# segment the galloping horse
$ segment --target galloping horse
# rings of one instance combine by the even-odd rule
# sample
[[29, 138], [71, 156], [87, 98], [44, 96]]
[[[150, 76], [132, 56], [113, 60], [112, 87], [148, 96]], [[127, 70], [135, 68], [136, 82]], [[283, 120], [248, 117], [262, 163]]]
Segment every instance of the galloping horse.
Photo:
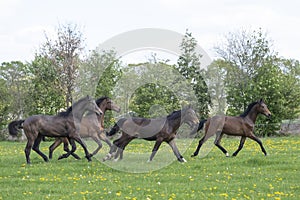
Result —
[[171, 147], [175, 155], [180, 162], [187, 162], [180, 153], [176, 145], [175, 140], [178, 128], [183, 124], [181, 123], [186, 123], [192, 128], [194, 133], [197, 131], [199, 121], [194, 110], [189, 106], [189, 107], [176, 111], [165, 117], [157, 118], [153, 119], [141, 118], [136, 117], [127, 119], [125, 118], [120, 119], [114, 126], [108, 134], [108, 136], [112, 136], [120, 130], [122, 130], [122, 134], [120, 138], [115, 140], [111, 149], [109, 153], [104, 160], [110, 159], [114, 156], [116, 160], [120, 156], [121, 160], [123, 156], [123, 152], [125, 148], [133, 139], [138, 138], [144, 139], [150, 141], [156, 141], [150, 157], [149, 161], [152, 161], [162, 142], [167, 142]]
[[[117, 112], [120, 112], [120, 107], [113, 102], [109, 97], [102, 97], [98, 99], [97, 98], [96, 103], [97, 105], [103, 113], [102, 115], [97, 115], [97, 122], [94, 121], [94, 112], [90, 112], [85, 116], [83, 118], [81, 122], [80, 132], [79, 133], [82, 139], [83, 138], [87, 138], [91, 137], [98, 145], [98, 146], [91, 155], [95, 155], [102, 147], [101, 139], [103, 141], [104, 141], [111, 147], [112, 145], [110, 141], [106, 136], [104, 132], [104, 116], [107, 110], [113, 110]], [[68, 140], [64, 137], [59, 137], [61, 138], [56, 138], [55, 142], [49, 147], [49, 158], [52, 159], [53, 151], [62, 143], [64, 143], [64, 151], [69, 152], [68, 144]], [[74, 153], [71, 154], [77, 159], [79, 159], [79, 156]]]
[[205, 134], [201, 140], [200, 140], [196, 150], [192, 156], [192, 157], [197, 156], [203, 143], [209, 138], [215, 134], [216, 134], [216, 138], [214, 143], [228, 158], [229, 154], [220, 144], [221, 139], [224, 134], [235, 136], [241, 136], [240, 143], [238, 149], [234, 152], [232, 156], [236, 156], [243, 147], [245, 141], [247, 137], [255, 141], [260, 145], [262, 151], [266, 156], [267, 154], [259, 138], [254, 135], [254, 127], [256, 119], [258, 114], [262, 114], [269, 118], [271, 117], [271, 113], [266, 105], [262, 99], [261, 100], [249, 104], [247, 110], [239, 116], [215, 116], [206, 120], [202, 120], [199, 124], [198, 131], [203, 127], [206, 121], [205, 130]]
[[[28, 141], [25, 148], [25, 153], [27, 164], [30, 164], [30, 153], [32, 149], [40, 155], [44, 160], [44, 161], [48, 161], [48, 157], [39, 150], [39, 146], [41, 141], [44, 136], [51, 137], [67, 137], [69, 141], [72, 146], [72, 150], [61, 156], [63, 157], [67, 157], [76, 150], [76, 146], [75, 141], [79, 143], [83, 148], [87, 159], [90, 161], [92, 156], [88, 151], [86, 145], [82, 140], [78, 132], [80, 128], [80, 124], [83, 114], [87, 111], [93, 112], [99, 115], [103, 113], [102, 112], [91, 97], [87, 96], [87, 97], [81, 99], [75, 103], [65, 111], [53, 116], [47, 115], [35, 115], [31, 116], [24, 120], [14, 121], [10, 123], [9, 128], [9, 133], [12, 135], [17, 135], [17, 128], [23, 128]], [[23, 124], [23, 126], [20, 125]]]

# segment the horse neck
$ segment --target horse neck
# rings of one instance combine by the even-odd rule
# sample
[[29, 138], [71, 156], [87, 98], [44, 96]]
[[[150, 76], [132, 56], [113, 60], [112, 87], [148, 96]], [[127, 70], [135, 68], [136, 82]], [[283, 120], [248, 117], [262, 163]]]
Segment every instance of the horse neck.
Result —
[[250, 119], [253, 123], [255, 123], [258, 115], [258, 113], [255, 108], [255, 105], [250, 111], [246, 117], [246, 118]]
[[168, 119], [168, 123], [172, 123], [172, 121], [175, 125], [176, 126], [171, 126], [172, 130], [173, 133], [175, 131], [182, 125], [183, 121], [182, 122], [181, 118], [182, 117], [180, 113], [177, 117], [176, 115], [176, 118], [173, 118], [169, 120]]
[[81, 121], [84, 114], [86, 110], [86, 108], [87, 107], [78, 105], [74, 108], [73, 106], [73, 109], [69, 116], [74, 117], [72, 118], [76, 121], [80, 121], [79, 122]]
[[102, 110], [103, 114], [98, 117], [98, 120], [102, 127], [104, 127], [104, 116], [107, 110], [108, 110], [107, 105], [108, 104], [100, 104], [99, 108]]

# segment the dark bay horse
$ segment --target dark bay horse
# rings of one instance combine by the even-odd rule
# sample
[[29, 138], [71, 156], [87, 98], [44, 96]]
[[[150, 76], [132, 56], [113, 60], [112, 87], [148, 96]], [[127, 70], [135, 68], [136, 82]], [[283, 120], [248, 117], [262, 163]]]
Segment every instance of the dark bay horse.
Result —
[[189, 107], [176, 111], [165, 117], [151, 119], [145, 118], [141, 118], [137, 117], [125, 119], [127, 118], [120, 119], [114, 126], [108, 134], [109, 137], [115, 134], [120, 130], [122, 131], [121, 137], [115, 140], [111, 149], [104, 161], [113, 157], [116, 159], [120, 156], [120, 160], [124, 156], [122, 155], [125, 148], [129, 143], [131, 141], [136, 138], [144, 139], [150, 141], [156, 141], [149, 160], [151, 162], [163, 141], [169, 144], [178, 160], [178, 161], [183, 162], [187, 162], [180, 153], [176, 145], [175, 140], [178, 128], [183, 124], [181, 123], [187, 123], [192, 129], [192, 133], [197, 131], [199, 121], [194, 110], [189, 106]]
[[[80, 132], [79, 133], [82, 139], [83, 138], [92, 138], [98, 145], [98, 146], [91, 155], [95, 155], [102, 147], [102, 145], [101, 140], [105, 142], [111, 147], [112, 145], [110, 141], [106, 136], [104, 132], [104, 116], [107, 110], [112, 110], [118, 112], [120, 112], [120, 107], [113, 102], [109, 97], [101, 97], [95, 101], [97, 105], [103, 113], [102, 115], [97, 115], [97, 122], [94, 121], [95, 117], [95, 113], [94, 112], [90, 112], [86, 115], [83, 118], [81, 122]], [[62, 143], [64, 143], [64, 149], [67, 153], [68, 152], [70, 151], [68, 147], [68, 139], [65, 137], [58, 137], [60, 138], [56, 138], [55, 142], [49, 147], [49, 158], [52, 159], [53, 151]], [[71, 154], [77, 159], [79, 159], [79, 156], [74, 153]]]
[[[14, 121], [10, 123], [9, 128], [9, 132], [12, 136], [17, 134], [17, 128], [23, 128], [28, 141], [25, 148], [25, 153], [27, 164], [30, 164], [30, 153], [32, 149], [40, 155], [44, 160], [44, 161], [48, 161], [48, 157], [39, 150], [39, 146], [41, 141], [44, 136], [51, 137], [67, 137], [69, 141], [72, 146], [72, 150], [61, 157], [67, 157], [76, 150], [76, 146], [75, 141], [79, 143], [83, 148], [85, 152], [86, 158], [91, 162], [91, 154], [89, 153], [85, 144], [82, 140], [79, 134], [80, 127], [80, 123], [84, 113], [87, 111], [93, 112], [99, 115], [103, 113], [102, 112], [91, 97], [87, 96], [87, 97], [80, 99], [65, 111], [53, 116], [47, 115], [35, 115], [31, 116], [24, 120]], [[23, 123], [23, 126], [19, 125]]]
[[220, 144], [221, 139], [224, 134], [235, 136], [241, 136], [240, 143], [238, 149], [234, 152], [232, 156], [236, 156], [243, 147], [245, 141], [247, 137], [255, 141], [260, 145], [262, 151], [266, 156], [267, 154], [259, 138], [254, 135], [254, 127], [258, 114], [262, 114], [269, 118], [271, 117], [271, 113], [266, 105], [262, 99], [261, 100], [249, 104], [247, 108], [244, 113], [239, 116], [215, 116], [206, 120], [202, 120], [199, 124], [198, 131], [203, 128], [205, 122], [206, 123], [205, 128], [205, 134], [199, 142], [197, 148], [192, 156], [192, 157], [197, 156], [203, 143], [209, 138], [215, 134], [216, 136], [214, 143], [226, 156], [229, 156], [228, 152]]

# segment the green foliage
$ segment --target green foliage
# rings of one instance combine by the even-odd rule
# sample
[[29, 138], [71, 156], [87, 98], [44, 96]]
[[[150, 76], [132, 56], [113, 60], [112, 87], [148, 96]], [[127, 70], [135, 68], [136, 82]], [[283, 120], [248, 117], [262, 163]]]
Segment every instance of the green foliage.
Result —
[[179, 104], [178, 106], [179, 101], [174, 93], [171, 91], [165, 86], [160, 85], [158, 84], [150, 83], [144, 85], [136, 90], [134, 95], [132, 98], [132, 105], [130, 106], [130, 110], [131, 110], [135, 113], [136, 113], [140, 116], [151, 118], [157, 117], [166, 116], [172, 112], [174, 110], [179, 109]]
[[200, 64], [200, 59], [203, 55], [199, 55], [196, 51], [197, 42], [195, 38], [187, 30], [180, 46], [182, 52], [178, 59], [176, 68], [182, 76], [186, 78], [194, 91], [195, 95], [197, 98], [197, 108], [201, 117], [207, 117], [209, 110], [209, 106], [211, 102], [210, 98], [208, 94], [208, 88], [206, 83], [203, 77], [203, 72], [200, 68], [201, 62]]
[[223, 76], [226, 92], [226, 98], [228, 106], [227, 114], [232, 115], [238, 115], [244, 111], [250, 103], [259, 99], [263, 98], [273, 116], [271, 121], [263, 117], [259, 117], [257, 122], [256, 133], [259, 135], [273, 135], [279, 130], [280, 124], [284, 119], [292, 119], [298, 116], [300, 104], [299, 87], [299, 78], [295, 74], [299, 69], [299, 62], [285, 60], [278, 58], [276, 54], [272, 53], [270, 43], [261, 30], [250, 33], [242, 32], [228, 35], [226, 46], [222, 48], [218, 48], [217, 51], [224, 61], [219, 61], [221, 70], [225, 72]]
[[29, 79], [26, 74], [27, 65], [21, 62], [17, 61], [10, 62], [6, 62], [1, 64], [0, 69], [0, 113], [1, 111], [0, 126], [2, 128], [6, 128], [9, 121], [23, 117], [27, 106], [25, 100], [25, 99], [28, 94]]
[[32, 63], [28, 64], [28, 73], [30, 76], [29, 97], [31, 98], [26, 98], [26, 104], [31, 105], [27, 109], [26, 116], [37, 114], [47, 114], [52, 115], [57, 114], [60, 109], [65, 109], [65, 99], [63, 90], [60, 86], [59, 81], [59, 77], [55, 67], [50, 60], [44, 57], [40, 56], [36, 56]]
[[146, 63], [133, 64], [123, 69], [123, 73], [122, 78], [118, 81], [116, 93], [117, 94], [125, 99], [124, 101], [128, 103], [128, 106], [124, 106], [127, 112], [134, 112], [143, 117], [152, 117], [165, 116], [175, 110], [177, 110], [188, 104], [192, 104], [197, 101], [194, 95], [193, 97], [193, 91], [189, 83], [174, 67], [175, 66], [162, 62]]
[[[76, 24], [59, 24], [59, 25], [56, 31], [56, 38], [53, 39], [46, 36], [46, 40], [41, 46], [40, 51], [38, 56], [48, 59], [53, 66], [55, 71], [58, 78], [56, 83], [60, 88], [63, 92], [65, 103], [64, 109], [72, 105], [74, 92], [77, 86], [75, 84], [78, 77], [80, 64], [80, 55], [84, 48], [83, 42], [84, 40], [81, 32]], [[83, 97], [81, 95], [79, 98]]]

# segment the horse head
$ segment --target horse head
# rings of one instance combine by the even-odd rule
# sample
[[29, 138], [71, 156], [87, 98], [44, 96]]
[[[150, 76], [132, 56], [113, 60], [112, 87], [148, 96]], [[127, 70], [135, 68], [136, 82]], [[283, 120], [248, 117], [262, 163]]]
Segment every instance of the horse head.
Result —
[[99, 98], [97, 101], [96, 99], [96, 104], [97, 104], [99, 108], [105, 112], [107, 110], [111, 110], [115, 111], [119, 113], [121, 110], [121, 108], [117, 105], [108, 97], [103, 97]]
[[258, 112], [264, 115], [268, 118], [272, 117], [271, 116], [271, 113], [268, 108], [266, 104], [264, 103], [263, 99], [260, 99], [258, 102], [258, 106], [257, 108]]

